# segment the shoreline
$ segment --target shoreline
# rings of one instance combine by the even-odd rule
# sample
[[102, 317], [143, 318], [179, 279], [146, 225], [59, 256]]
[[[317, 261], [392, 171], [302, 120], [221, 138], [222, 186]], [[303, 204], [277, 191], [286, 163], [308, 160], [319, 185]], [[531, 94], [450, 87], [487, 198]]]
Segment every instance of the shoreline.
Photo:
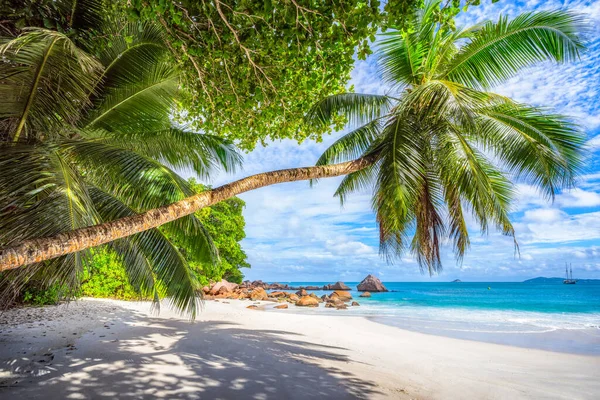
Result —
[[[381, 314], [371, 309], [365, 299], [358, 299], [361, 304], [360, 308], [352, 307], [343, 310], [297, 307], [293, 306], [285, 310], [279, 310], [267, 305], [261, 307], [262, 311], [277, 313], [296, 313], [302, 315], [317, 315], [348, 317], [361, 317], [378, 324], [395, 327], [403, 330], [436, 336], [479, 342], [497, 344], [526, 349], [534, 349], [566, 354], [573, 354], [595, 356], [600, 356], [600, 330], [597, 326], [573, 329], [561, 327], [551, 328], [532, 326], [530, 330], [524, 330], [522, 325], [517, 328], [522, 330], [511, 330], [506, 321], [502, 321], [502, 327], [496, 326], [487, 326], [476, 323], [434, 320], [408, 313], [395, 315]], [[490, 310], [476, 309], [478, 310], [453, 309], [453, 311], [464, 313], [489, 313]], [[521, 317], [528, 315], [538, 317], [539, 313], [523, 311], [519, 311]]]
[[375, 316], [366, 318], [373, 322], [396, 327], [402, 330], [443, 337], [469, 341], [502, 345], [516, 348], [538, 350], [563, 354], [569, 354], [600, 357], [600, 331], [596, 328], [579, 329], [575, 330], [559, 328], [536, 331], [487, 331], [480, 329], [466, 330], [437, 326], [409, 325], [404, 322], [398, 323], [396, 319]]
[[[247, 309], [247, 305], [258, 303], [267, 308], [274, 303], [235, 300], [207, 301], [194, 324], [163, 306], [160, 315], [150, 313], [150, 303], [94, 299], [83, 299], [59, 306], [17, 309], [12, 316], [0, 315], [1, 395], [31, 398], [107, 398], [116, 393], [124, 397], [165, 398], [339, 398], [373, 398], [426, 399], [479, 398], [509, 399], [522, 398], [596, 398], [600, 391], [600, 357], [552, 352], [430, 335], [381, 324], [360, 316], [315, 315], [290, 312], [273, 313]], [[6, 325], [7, 318], [12, 318], [16, 324]], [[38, 317], [35, 323], [23, 321]]]

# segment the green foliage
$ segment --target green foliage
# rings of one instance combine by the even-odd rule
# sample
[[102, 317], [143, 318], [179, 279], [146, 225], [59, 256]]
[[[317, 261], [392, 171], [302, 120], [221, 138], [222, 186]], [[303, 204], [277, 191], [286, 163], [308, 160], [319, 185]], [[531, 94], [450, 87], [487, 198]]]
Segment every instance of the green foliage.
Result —
[[[290, 1], [239, 0], [229, 1], [195, 1], [133, 0], [127, 10], [130, 16], [144, 20], [158, 20], [169, 32], [168, 43], [185, 76], [186, 96], [182, 103], [182, 120], [193, 121], [193, 127], [234, 139], [242, 148], [251, 149], [258, 143], [268, 139], [293, 138], [299, 141], [309, 138], [319, 138], [327, 129], [316, 131], [304, 128], [300, 122], [305, 110], [318, 99], [330, 94], [343, 91], [353, 64], [355, 51], [361, 59], [369, 53], [368, 38], [374, 35], [382, 18], [379, 0], [350, 0], [317, 2], [304, 0]], [[398, 3], [411, 7], [415, 1], [406, 0]]]
[[122, 261], [115, 254], [105, 250], [94, 251], [94, 254], [86, 265], [83, 273], [80, 294], [84, 296], [90, 297], [111, 298], [127, 300], [139, 299], [142, 295], [131, 285]]
[[353, 191], [369, 188], [373, 190], [373, 205], [379, 227], [381, 252], [391, 261], [410, 249], [421, 266], [431, 274], [442, 270], [440, 248], [445, 241], [451, 243], [459, 262], [471, 243], [464, 215], [470, 213], [484, 234], [493, 226], [507, 236], [515, 236], [509, 215], [514, 189], [513, 179], [530, 183], [552, 198], [558, 189], [571, 187], [580, 168], [584, 136], [568, 118], [520, 103], [484, 90], [505, 81], [522, 69], [539, 61], [563, 62], [576, 59], [583, 47], [580, 35], [585, 28], [581, 17], [565, 11], [545, 11], [523, 14], [511, 20], [501, 16], [498, 21], [453, 31], [447, 22], [458, 10], [444, 10], [439, 0], [432, 0], [409, 21], [410, 29], [387, 31], [379, 44], [379, 66], [384, 81], [393, 87], [393, 96], [346, 95], [329, 97], [317, 103], [307, 115], [309, 125], [334, 123], [342, 114], [354, 130], [334, 143], [319, 159], [319, 164], [343, 161], [360, 156], [377, 157], [373, 166], [346, 176], [336, 193], [342, 201]]
[[[0, 109], [0, 247], [28, 238], [52, 235], [130, 215], [184, 198], [194, 193], [188, 184], [173, 171], [174, 167], [192, 170], [204, 178], [216, 169], [231, 171], [241, 159], [229, 141], [218, 137], [195, 133], [181, 126], [174, 127], [170, 118], [176, 105], [180, 76], [171, 63], [161, 30], [151, 23], [133, 23], [105, 28], [107, 33], [119, 31], [130, 36], [128, 40], [114, 41], [111, 47], [94, 47], [95, 57], [78, 35], [40, 28], [23, 29], [21, 35], [0, 41], [0, 53], [3, 58], [0, 68], [2, 101]], [[193, 316], [197, 307], [196, 292], [198, 284], [184, 257], [159, 230], [154, 229], [106, 245], [124, 264], [128, 279], [145, 295], [157, 300], [167, 295], [175, 305]], [[6, 273], [0, 286], [5, 297], [17, 295], [32, 276], [39, 277], [41, 288], [58, 282], [70, 288], [77, 288], [89, 252], [80, 252]], [[165, 226], [170, 234], [180, 237], [207, 263], [216, 261], [216, 251], [200, 222], [192, 216]]]
[[109, 1], [95, 0], [3, 0], [0, 4], [0, 15], [2, 15], [2, 26], [5, 31], [15, 31], [28, 27], [42, 27], [64, 33], [75, 31], [84, 31], [97, 26], [101, 24], [106, 13]]
[[22, 292], [22, 303], [38, 306], [47, 305], [55, 305], [64, 297], [64, 293], [65, 288], [59, 284], [55, 284], [48, 287], [38, 287], [34, 285], [30, 285]]
[[245, 222], [242, 214], [242, 210], [245, 204], [241, 199], [235, 197], [226, 200], [208, 208], [201, 210], [199, 217], [214, 241], [219, 253], [219, 261], [212, 271], [216, 272], [212, 279], [216, 280], [220, 277], [233, 282], [241, 283], [243, 279], [243, 274], [240, 268], [249, 268], [250, 266], [246, 260], [247, 257], [239, 242], [245, 237], [244, 226], [245, 228]]
[[[44, 27], [66, 33], [77, 43], [83, 42], [95, 54], [125, 45], [135, 49], [138, 36], [129, 30], [123, 20], [144, 24], [152, 23], [163, 32], [163, 38], [171, 59], [181, 73], [183, 91], [179, 94], [178, 111], [179, 122], [189, 124], [192, 129], [220, 135], [234, 140], [241, 148], [249, 149], [270, 139], [292, 138], [301, 141], [307, 139], [320, 140], [322, 134], [331, 131], [331, 125], [309, 126], [302, 123], [302, 118], [311, 105], [326, 96], [345, 92], [355, 58], [363, 59], [372, 52], [370, 45], [378, 30], [397, 29], [412, 30], [415, 12], [424, 5], [423, 0], [389, 0], [382, 5], [379, 0], [312, 1], [216, 0], [132, 0], [127, 2], [115, 0], [8, 0], [1, 12], [8, 17], [2, 23], [5, 30], [17, 32], [19, 28], [30, 26]], [[432, 12], [431, 18], [446, 28], [453, 28], [453, 18], [461, 9], [460, 1], [449, 1]], [[115, 21], [118, 28], [106, 31], [102, 18]], [[464, 1], [462, 9], [479, 4], [479, 0]], [[344, 124], [343, 118], [334, 121], [337, 129]]]

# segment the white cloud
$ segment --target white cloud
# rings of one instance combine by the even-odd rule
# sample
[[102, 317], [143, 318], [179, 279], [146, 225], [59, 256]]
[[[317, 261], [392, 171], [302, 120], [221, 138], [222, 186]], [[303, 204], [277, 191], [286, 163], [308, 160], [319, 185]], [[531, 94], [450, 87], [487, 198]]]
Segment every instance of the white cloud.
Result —
[[544, 207], [550, 205], [550, 201], [542, 195], [539, 190], [535, 187], [531, 185], [525, 184], [516, 184], [516, 198], [513, 207], [513, 211], [520, 211], [530, 207]]
[[515, 224], [515, 229], [518, 235], [524, 243], [566, 243], [571, 242], [596, 240], [600, 239], [600, 211], [574, 215], [569, 215], [565, 213], [555, 214], [560, 218], [555, 218], [551, 220], [527, 220], [527, 212], [523, 222], [519, 222]]
[[562, 211], [557, 209], [534, 209], [525, 211], [523, 219], [526, 221], [542, 223], [546, 223], [555, 222], [563, 219], [566, 214]]
[[574, 189], [569, 191], [561, 194], [557, 196], [556, 203], [561, 206], [566, 207], [593, 207], [600, 206], [600, 193], [587, 191], [579, 188]]
[[370, 246], [358, 241], [348, 241], [330, 240], [325, 241], [325, 247], [333, 253], [337, 255], [347, 256], [358, 255], [363, 255], [365, 254], [372, 255], [376, 254], [376, 250], [375, 250]]
[[573, 254], [575, 257], [581, 259], [586, 258], [586, 253], [582, 251], [574, 251]]
[[587, 141], [586, 145], [588, 149], [588, 150], [593, 151], [600, 149], [600, 135], [598, 135]]

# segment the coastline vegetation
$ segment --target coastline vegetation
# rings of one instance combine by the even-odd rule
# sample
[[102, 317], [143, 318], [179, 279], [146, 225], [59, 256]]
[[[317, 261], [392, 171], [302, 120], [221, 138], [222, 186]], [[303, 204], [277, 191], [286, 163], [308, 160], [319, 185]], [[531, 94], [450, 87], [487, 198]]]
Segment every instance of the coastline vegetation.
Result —
[[[234, 197], [210, 207], [200, 210], [195, 215], [209, 233], [220, 257], [217, 262], [209, 263], [197, 256], [188, 243], [178, 241], [177, 236], [170, 236], [167, 230], [164, 235], [170, 239], [186, 260], [200, 287], [225, 279], [230, 282], [241, 284], [244, 276], [242, 268], [251, 268], [240, 242], [245, 236], [245, 222], [242, 212], [246, 202], [236, 197]], [[53, 283], [49, 285], [35, 275], [29, 278], [22, 288], [13, 294], [13, 301], [17, 304], [45, 305], [57, 303], [66, 298], [89, 297], [108, 298], [124, 300], [152, 300], [130, 282], [124, 262], [115, 253], [101, 248], [91, 250], [89, 258], [84, 264], [79, 286], [71, 287], [60, 282]], [[201, 192], [207, 189], [204, 185], [199, 184], [191, 177], [187, 182], [194, 191]]]
[[[203, 281], [219, 276], [238, 281], [246, 260], [239, 247], [242, 203], [234, 195], [276, 183], [346, 175], [337, 193], [342, 200], [356, 189], [373, 188], [373, 205], [380, 230], [381, 249], [391, 262], [406, 251], [414, 252], [422, 268], [433, 274], [441, 269], [440, 242], [450, 239], [459, 260], [470, 244], [464, 215], [471, 213], [484, 232], [492, 227], [514, 237], [509, 215], [514, 180], [521, 179], [536, 185], [551, 199], [558, 189], [570, 186], [579, 169], [583, 136], [569, 119], [495, 94], [489, 91], [527, 66], [544, 61], [567, 62], [576, 59], [584, 48], [581, 34], [586, 27], [582, 18], [567, 11], [537, 12], [466, 28], [455, 28], [453, 18], [460, 10], [458, 2], [390, 1], [382, 8], [378, 1], [304, 2], [205, 2], [65, 0], [41, 2], [8, 2], [0, 51], [0, 92], [5, 99], [0, 106], [0, 267], [4, 299], [16, 296], [34, 276], [54, 293], [83, 290], [96, 255], [103, 265], [95, 271], [127, 280], [134, 292], [154, 300], [166, 297], [193, 317], [197, 310], [197, 290]], [[327, 150], [316, 166], [267, 172], [208, 190], [181, 178], [176, 171], [188, 169], [204, 180], [216, 170], [233, 171], [242, 164], [239, 149], [248, 150], [271, 139], [319, 140], [323, 134], [348, 126], [355, 129]], [[377, 30], [385, 32], [374, 48], [391, 93], [382, 96], [345, 92], [354, 59], [368, 56]], [[130, 295], [129, 287], [93, 285], [93, 290]], [[33, 291], [30, 299], [44, 298]], [[223, 223], [210, 228], [215, 219]]]

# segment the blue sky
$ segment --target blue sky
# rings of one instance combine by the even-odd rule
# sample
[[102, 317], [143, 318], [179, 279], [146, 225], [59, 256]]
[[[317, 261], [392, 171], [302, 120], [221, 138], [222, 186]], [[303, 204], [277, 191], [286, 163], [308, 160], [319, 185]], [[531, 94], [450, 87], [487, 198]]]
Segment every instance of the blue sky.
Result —
[[[588, 137], [586, 168], [575, 189], [559, 194], [552, 204], [540, 196], [532, 186], [518, 183], [518, 194], [512, 215], [520, 248], [520, 257], [515, 255], [512, 239], [493, 232], [486, 236], [478, 236], [476, 226], [472, 223], [472, 247], [461, 264], [457, 265], [451, 252], [446, 248], [444, 252], [444, 271], [438, 276], [421, 275], [417, 264], [410, 254], [390, 266], [378, 255], [378, 235], [368, 192], [353, 195], [342, 209], [333, 194], [340, 179], [321, 180], [317, 186], [310, 188], [307, 182], [289, 183], [260, 189], [240, 196], [247, 204], [245, 211], [247, 237], [242, 243], [253, 268], [244, 271], [247, 278], [271, 281], [356, 281], [373, 272], [385, 281], [446, 281], [454, 279], [488, 281], [517, 281], [538, 276], [562, 276], [565, 262], [572, 262], [576, 278], [600, 278], [600, 114], [600, 1], [538, 1], [518, 2], [502, 0], [495, 4], [485, 0], [481, 6], [472, 8], [459, 18], [459, 24], [467, 24], [488, 19], [496, 19], [500, 13], [514, 15], [524, 11], [567, 7], [585, 14], [594, 26], [589, 39], [589, 49], [580, 62], [560, 66], [545, 64], [532, 67], [494, 90], [499, 93], [533, 105], [552, 107], [555, 111], [569, 115], [584, 129]], [[307, 142], [300, 145], [290, 140], [271, 143], [245, 156], [244, 169], [233, 176], [220, 175], [211, 184], [215, 186], [251, 174], [277, 169], [313, 165], [319, 156], [341, 133], [325, 137], [322, 143]], [[383, 93], [386, 89], [380, 85], [374, 59], [356, 63], [351, 82], [358, 93]]]

